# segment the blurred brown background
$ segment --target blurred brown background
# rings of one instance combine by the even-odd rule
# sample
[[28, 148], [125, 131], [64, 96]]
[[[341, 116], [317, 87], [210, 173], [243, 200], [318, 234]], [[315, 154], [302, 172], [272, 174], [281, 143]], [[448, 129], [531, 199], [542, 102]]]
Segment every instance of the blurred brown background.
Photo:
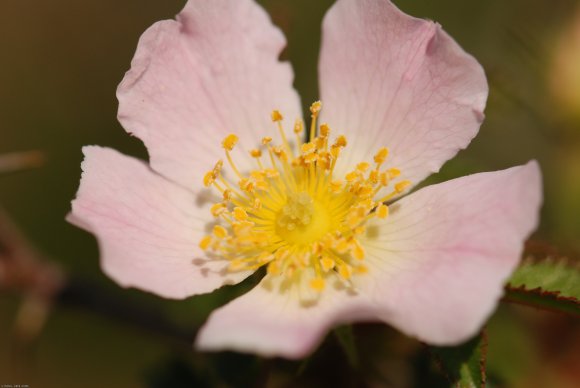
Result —
[[[63, 221], [80, 180], [81, 145], [94, 144], [109, 146], [145, 158], [145, 149], [138, 140], [127, 136], [116, 120], [115, 88], [128, 68], [140, 35], [151, 23], [177, 14], [186, 0], [76, 0], [2, 0], [0, 7], [0, 153], [38, 149], [45, 154], [45, 164], [40, 168], [0, 176], [0, 202], [37, 248], [74, 275], [92, 281], [112, 293], [165, 313], [183, 325], [199, 323], [215, 303], [223, 303], [227, 295], [193, 298], [183, 302], [166, 301], [140, 292], [121, 290], [100, 272], [95, 239]], [[397, 5], [409, 14], [438, 21], [463, 47], [480, 61], [488, 74], [491, 90], [485, 122], [476, 140], [432, 180], [443, 180], [475, 172], [505, 168], [537, 158], [542, 166], [545, 182], [545, 202], [540, 229], [535, 238], [568, 253], [580, 251], [580, 2], [572, 0], [438, 0], [398, 0]], [[25, 366], [16, 366], [8, 346], [20, 297], [0, 294], [0, 383], [28, 384], [32, 387], [136, 387], [145, 385], [148, 378], [174, 351], [164, 340], [137, 328], [79, 309], [56, 307], [32, 350], [27, 351]], [[276, 24], [285, 31], [290, 45], [284, 55], [294, 65], [297, 88], [305, 105], [317, 99], [317, 62], [321, 19], [332, 0], [261, 0]]]

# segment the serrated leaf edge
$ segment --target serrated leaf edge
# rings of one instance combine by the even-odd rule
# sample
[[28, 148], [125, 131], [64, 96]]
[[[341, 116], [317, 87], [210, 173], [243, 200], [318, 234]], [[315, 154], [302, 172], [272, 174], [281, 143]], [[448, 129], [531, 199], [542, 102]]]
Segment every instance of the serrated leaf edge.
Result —
[[[509, 284], [505, 286], [505, 294], [500, 301], [523, 305], [541, 310], [553, 312], [567, 315], [580, 316], [580, 300], [576, 298], [567, 296], [562, 296], [559, 291], [549, 291], [539, 287], [531, 289], [526, 288], [524, 284], [516, 287]], [[554, 301], [570, 302], [577, 307], [577, 312], [575, 313], [564, 311], [557, 309], [551, 308], [547, 306], [530, 303], [523, 301], [510, 298], [510, 293], [518, 293], [550, 298]]]

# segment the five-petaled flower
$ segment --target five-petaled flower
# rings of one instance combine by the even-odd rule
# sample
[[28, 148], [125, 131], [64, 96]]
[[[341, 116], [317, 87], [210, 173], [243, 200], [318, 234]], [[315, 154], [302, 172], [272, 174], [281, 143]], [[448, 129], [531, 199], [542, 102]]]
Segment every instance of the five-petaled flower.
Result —
[[104, 271], [121, 285], [140, 288], [168, 298], [184, 298], [238, 282], [263, 266], [266, 276], [253, 290], [213, 312], [195, 340], [198, 350], [230, 349], [296, 358], [309, 354], [332, 325], [364, 320], [381, 320], [412, 336], [433, 344], [456, 344], [475, 334], [495, 307], [504, 282], [518, 262], [524, 240], [537, 225], [541, 194], [541, 175], [535, 162], [501, 171], [473, 175], [405, 193], [468, 145], [481, 125], [488, 88], [482, 67], [435, 23], [405, 15], [387, 0], [338, 0], [324, 18], [319, 70], [321, 99], [310, 106], [310, 124], [302, 121], [299, 98], [292, 87], [292, 68], [277, 59], [286, 41], [254, 0], [190, 0], [175, 20], [157, 22], [142, 35], [129, 71], [118, 88], [119, 120], [127, 131], [143, 140], [150, 154], [150, 165], [108, 148], [84, 147], [83, 175], [69, 220], [98, 236]]

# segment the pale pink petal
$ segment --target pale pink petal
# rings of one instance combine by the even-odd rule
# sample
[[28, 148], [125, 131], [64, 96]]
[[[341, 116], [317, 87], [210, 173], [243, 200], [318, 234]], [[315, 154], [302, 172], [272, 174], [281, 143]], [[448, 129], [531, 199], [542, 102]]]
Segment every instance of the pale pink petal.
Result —
[[294, 359], [301, 358], [311, 353], [322, 340], [329, 329], [338, 324], [364, 320], [376, 320], [367, 299], [349, 290], [344, 289], [340, 284], [328, 284], [316, 304], [300, 303], [300, 296], [295, 287], [285, 293], [280, 293], [277, 287], [269, 284], [276, 281], [267, 277], [251, 291], [212, 313], [208, 320], [199, 333], [196, 342], [196, 347], [201, 350], [232, 350], [255, 353], [268, 357], [277, 356]]
[[483, 70], [476, 60], [465, 52], [436, 23], [411, 17], [401, 12], [389, 0], [338, 0], [325, 17], [319, 70], [323, 117], [337, 133], [345, 133], [349, 141], [341, 166], [348, 168], [362, 160], [368, 160], [382, 146], [390, 147], [391, 155], [388, 163], [401, 169], [404, 178], [416, 183], [435, 172], [461, 149], [465, 148], [478, 131], [482, 121], [488, 88]]
[[84, 147], [85, 160], [82, 164], [83, 173], [77, 196], [73, 202], [69, 221], [95, 234], [99, 243], [101, 254], [101, 264], [104, 272], [121, 285], [149, 291], [168, 298], [183, 298], [191, 295], [210, 292], [224, 284], [241, 281], [249, 273], [228, 274], [224, 273], [225, 262], [208, 260], [198, 245], [211, 218], [208, 212], [200, 211], [196, 202], [200, 200], [197, 196], [151, 171], [145, 163], [110, 149], [98, 147]]
[[357, 279], [357, 288], [377, 304], [379, 317], [404, 332], [432, 344], [451, 345], [463, 341], [477, 332], [494, 309], [502, 293], [504, 283], [519, 261], [525, 240], [537, 226], [539, 209], [542, 200], [541, 175], [536, 161], [526, 165], [495, 172], [476, 174], [422, 189], [404, 198], [391, 206], [391, 214], [386, 220], [376, 221], [369, 228], [369, 235], [363, 243], [368, 257], [369, 273]]
[[148, 149], [152, 168], [166, 176], [188, 187], [199, 187], [204, 173], [223, 155], [220, 143], [228, 133], [238, 133], [241, 138], [240, 144], [248, 149], [254, 147], [262, 137], [276, 129], [269, 117], [273, 109], [278, 109], [287, 117], [290, 126], [301, 115], [299, 97], [292, 88], [293, 74], [290, 64], [278, 62], [278, 56], [285, 44], [284, 36], [271, 22], [267, 14], [252, 0], [190, 0], [176, 19], [157, 22], [141, 36], [134, 59], [117, 92], [120, 104], [118, 117], [125, 129], [142, 140]]

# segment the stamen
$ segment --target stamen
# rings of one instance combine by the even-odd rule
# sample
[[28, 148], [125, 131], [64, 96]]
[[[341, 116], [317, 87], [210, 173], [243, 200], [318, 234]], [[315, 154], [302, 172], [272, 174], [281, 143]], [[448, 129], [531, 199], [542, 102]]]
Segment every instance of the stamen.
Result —
[[302, 120], [298, 118], [295, 122], [294, 127], [294, 131], [297, 143], [296, 142], [298, 149], [301, 146], [303, 141], [302, 137], [302, 133], [304, 130], [304, 124]]
[[[343, 176], [336, 176], [334, 170], [338, 159], [348, 143], [346, 137], [340, 136], [330, 140], [331, 130], [328, 124], [316, 124], [323, 105], [318, 101], [310, 105], [311, 123], [309, 141], [303, 142], [304, 123], [299, 119], [295, 121], [293, 131], [296, 137], [296, 148], [291, 147], [284, 130], [282, 113], [277, 110], [271, 111], [271, 119], [278, 127], [280, 143], [276, 144], [270, 136], [261, 139], [262, 148], [251, 149], [248, 156], [256, 160], [256, 170], [240, 171], [235, 164], [231, 152], [240, 140], [232, 133], [221, 141], [229, 166], [237, 178], [228, 179], [222, 174], [223, 164], [221, 160], [202, 178], [205, 187], [214, 187], [222, 193], [223, 200], [212, 205], [210, 212], [220, 224], [213, 226], [211, 235], [204, 236], [199, 245], [202, 250], [209, 250], [229, 261], [227, 271], [250, 271], [266, 265], [268, 276], [283, 276], [287, 285], [300, 285], [321, 293], [329, 280], [333, 279], [349, 284], [354, 276], [361, 276], [369, 271], [363, 263], [366, 253], [360, 241], [367, 232], [365, 224], [370, 218], [386, 219], [390, 211], [385, 202], [401, 194], [412, 184], [408, 180], [402, 180], [393, 185], [389, 194], [378, 195], [401, 175], [401, 171], [395, 167], [383, 168], [389, 153], [386, 147], [380, 148], [370, 161], [362, 160]], [[271, 164], [264, 166], [261, 158], [266, 149]]]
[[222, 239], [226, 237], [227, 235], [228, 234], [226, 229], [220, 225], [216, 225], [213, 229], [213, 233], [215, 236], [216, 237]]
[[382, 204], [378, 206], [376, 211], [377, 217], [378, 217], [382, 219], [388, 218], [387, 217], [389, 213], [389, 209], [387, 205], [383, 204]]
[[280, 135], [287, 153], [293, 156], [293, 152], [287, 139], [282, 124], [283, 117], [281, 113], [279, 111], [275, 110], [274, 110], [271, 115], [272, 121], [276, 123], [277, 123]]
[[233, 150], [234, 147], [237, 143], [239, 139], [235, 134], [230, 134], [222, 141], [222, 145], [225, 150], [229, 151]]
[[310, 137], [310, 141], [311, 143], [314, 139], [316, 135], [316, 123], [319, 113], [322, 109], [322, 105], [321, 101], [317, 101], [312, 104], [310, 108], [311, 114], [311, 122]]
[[217, 203], [213, 205], [212, 206], [210, 210], [213, 216], [216, 217], [217, 217], [224, 213], [227, 209], [226, 205], [223, 203]]
[[388, 148], [384, 147], [383, 147], [375, 154], [374, 158], [375, 164], [376, 162], [379, 167], [385, 161], [387, 157], [389, 152]]
[[212, 237], [210, 236], [206, 236], [200, 241], [199, 246], [202, 250], [207, 250], [212, 242]]
[[246, 211], [243, 208], [239, 207], [235, 207], [233, 213], [235, 219], [239, 221], [244, 221], [248, 219], [248, 215]]
[[312, 280], [311, 279], [310, 286], [311, 288], [318, 292], [322, 292], [324, 290], [325, 286], [325, 282], [323, 278], [322, 278], [319, 277]]
[[395, 191], [398, 193], [402, 193], [407, 187], [411, 185], [411, 182], [407, 180], [403, 180], [405, 181], [397, 182], [399, 183], [395, 184]]

